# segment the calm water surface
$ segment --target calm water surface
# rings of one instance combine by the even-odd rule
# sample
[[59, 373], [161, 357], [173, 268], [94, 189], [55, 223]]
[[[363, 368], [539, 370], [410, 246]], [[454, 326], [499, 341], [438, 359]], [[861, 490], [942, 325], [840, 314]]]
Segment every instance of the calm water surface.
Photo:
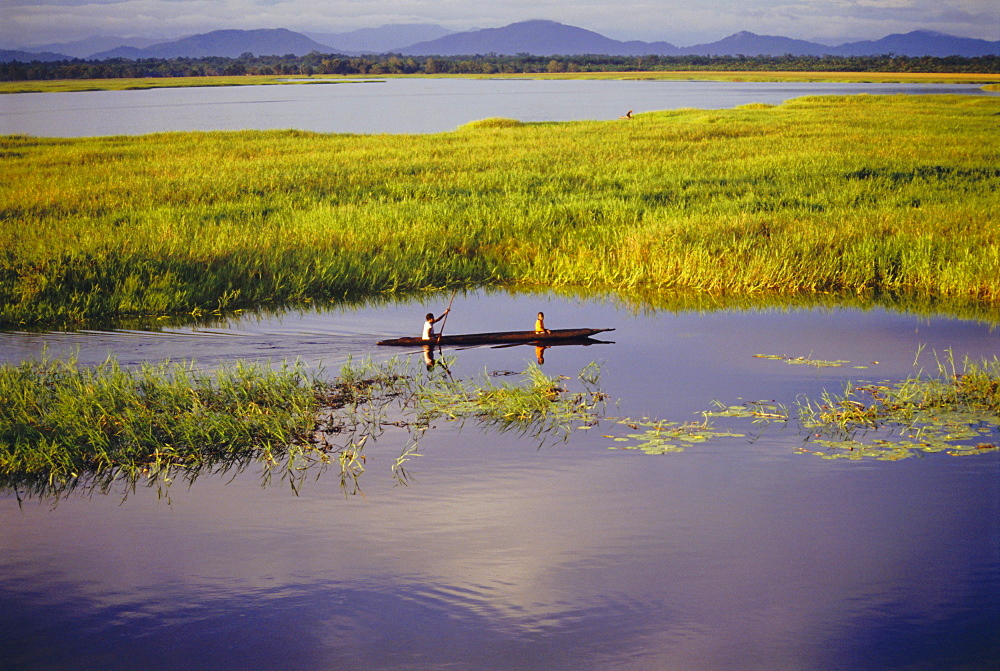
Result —
[[290, 129], [344, 133], [429, 133], [449, 131], [469, 121], [492, 117], [506, 117], [528, 122], [617, 118], [631, 108], [638, 112], [683, 108], [721, 109], [756, 102], [775, 104], [803, 95], [830, 94], [959, 93], [973, 95], [999, 95], [974, 85], [717, 82], [703, 81], [597, 81], [418, 79], [359, 80], [348, 83], [269, 86], [221, 87], [61, 93], [32, 93], [0, 96], [0, 133], [58, 137], [97, 136], [177, 131], [262, 129]]
[[[333, 474], [307, 481], [297, 496], [281, 483], [263, 486], [258, 471], [174, 484], [165, 500], [153, 489], [19, 504], [11, 492], [0, 493], [0, 664], [3, 668], [646, 669], [783, 669], [990, 668], [1000, 654], [1000, 453], [958, 458], [938, 454], [896, 462], [848, 462], [795, 453], [804, 438], [793, 428], [770, 427], [755, 439], [725, 438], [662, 457], [617, 450], [598, 432], [575, 431], [568, 441], [546, 442], [441, 422], [423, 438], [408, 486], [396, 485], [389, 468], [408, 438], [401, 429], [370, 446], [360, 494], [346, 495]], [[840, 390], [847, 379], [899, 379], [911, 374], [918, 347], [982, 358], [1000, 353], [1000, 332], [985, 323], [873, 310], [824, 309], [638, 313], [614, 302], [476, 292], [457, 297], [445, 331], [457, 333], [532, 327], [534, 312], [544, 309], [549, 327], [614, 327], [609, 344], [546, 349], [543, 372], [573, 376], [591, 360], [602, 363], [602, 389], [621, 402], [608, 413], [688, 421], [717, 400], [776, 399]], [[416, 332], [424, 312], [444, 309], [448, 296], [421, 302], [234, 318], [210, 327], [124, 332], [0, 334], [0, 359], [11, 362], [48, 352], [94, 364], [114, 352], [122, 363], [190, 357], [207, 367], [236, 357], [276, 361], [295, 358], [334, 370], [349, 358], [421, 355], [374, 347], [376, 339]], [[523, 369], [536, 358], [532, 347], [449, 349], [454, 375]], [[840, 368], [813, 368], [753, 357], [756, 353], [850, 361]]]

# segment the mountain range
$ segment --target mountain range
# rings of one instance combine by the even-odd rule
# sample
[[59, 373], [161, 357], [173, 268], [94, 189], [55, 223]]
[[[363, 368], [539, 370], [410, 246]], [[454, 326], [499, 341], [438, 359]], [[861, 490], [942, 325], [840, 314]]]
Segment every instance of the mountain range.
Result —
[[185, 57], [198, 58], [217, 56], [235, 58], [245, 53], [260, 55], [304, 55], [314, 51], [328, 53], [333, 51], [329, 46], [321, 44], [300, 33], [284, 29], [259, 29], [255, 30], [221, 30], [186, 37], [179, 40], [153, 45], [145, 48], [121, 47], [93, 54], [88, 59], [101, 60], [112, 58], [125, 58], [129, 59], [156, 58], [164, 59]]
[[335, 45], [337, 51], [347, 54], [375, 54], [395, 52], [406, 46], [417, 42], [434, 40], [452, 33], [441, 26], [433, 24], [398, 24], [372, 28], [368, 28], [342, 33], [326, 33], [306, 32], [307, 36], [323, 44]]
[[958, 37], [926, 30], [890, 35], [879, 40], [850, 42], [834, 46], [779, 36], [758, 35], [744, 30], [712, 43], [681, 47], [666, 42], [618, 41], [592, 31], [551, 21], [537, 20], [514, 23], [504, 27], [453, 33], [442, 27], [430, 24], [393, 25], [342, 33], [312, 33], [308, 35], [284, 29], [220, 30], [155, 44], [111, 38], [93, 38], [79, 42], [45, 45], [28, 50], [0, 50], [0, 61], [58, 60], [81, 57], [89, 60], [225, 56], [234, 58], [246, 53], [258, 55], [302, 55], [312, 52], [352, 55], [383, 53], [448, 56], [487, 54], [507, 55], [528, 54], [537, 56], [585, 54], [635, 56], [653, 55], [758, 56], [804, 55], [809, 56], [866, 56], [892, 54], [910, 56], [974, 56], [1000, 55], [1000, 42]]

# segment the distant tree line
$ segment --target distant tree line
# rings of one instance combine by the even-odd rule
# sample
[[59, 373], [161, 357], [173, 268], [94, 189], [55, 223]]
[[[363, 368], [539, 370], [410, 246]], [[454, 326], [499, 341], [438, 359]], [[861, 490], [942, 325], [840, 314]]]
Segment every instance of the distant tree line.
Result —
[[44, 62], [0, 62], [0, 81], [28, 81], [32, 80], [263, 75], [288, 75], [491, 74], [586, 72], [672, 71], [697, 70], [939, 73], [1000, 73], [1000, 56], [966, 57], [913, 57], [892, 55], [872, 56], [655, 56], [609, 56], [605, 55], [539, 56], [524, 54], [509, 56], [492, 54], [469, 56], [405, 56], [398, 54], [369, 55], [358, 57], [313, 52], [304, 56], [255, 56], [249, 52], [237, 58], [217, 57], [154, 59], [111, 59], [96, 61], [78, 59]]

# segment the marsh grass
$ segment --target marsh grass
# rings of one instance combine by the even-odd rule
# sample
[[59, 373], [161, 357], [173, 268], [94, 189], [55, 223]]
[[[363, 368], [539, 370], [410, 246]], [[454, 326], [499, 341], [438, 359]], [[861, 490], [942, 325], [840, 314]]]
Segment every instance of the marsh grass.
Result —
[[325, 76], [320, 80], [314, 80], [304, 77], [282, 76], [242, 75], [238, 76], [147, 77], [139, 78], [87, 79], [16, 81], [0, 82], [0, 94], [98, 91], [145, 90], [164, 88], [213, 87], [267, 85], [312, 84], [326, 84], [344, 82], [368, 81], [368, 79], [355, 76], [334, 78]]
[[[959, 367], [950, 352], [944, 360], [937, 359], [937, 375], [920, 374], [895, 384], [881, 383], [849, 384], [842, 394], [825, 394], [817, 401], [805, 401], [799, 404], [799, 420], [805, 428], [813, 433], [815, 442], [832, 450], [829, 457], [899, 459], [918, 451], [927, 452], [946, 451], [954, 456], [1000, 450], [1000, 358], [979, 362], [966, 360]], [[857, 435], [887, 429], [897, 437], [888, 440], [878, 434], [866, 441], [859, 440]]]
[[474, 419], [480, 424], [502, 432], [512, 431], [535, 438], [544, 438], [546, 442], [567, 438], [573, 425], [593, 423], [603, 408], [607, 398], [599, 389], [599, 372], [594, 375], [594, 365], [584, 370], [579, 377], [587, 387], [584, 391], [571, 393], [562, 383], [569, 378], [547, 376], [536, 364], [531, 364], [519, 377], [517, 383], [497, 383], [486, 373], [471, 379], [454, 379], [449, 376], [437, 376], [432, 384], [423, 384], [413, 391], [407, 404], [417, 413], [419, 423], [426, 426], [436, 419], [455, 420]]
[[798, 451], [828, 458], [897, 460], [926, 453], [945, 452], [955, 457], [1000, 450], [1000, 359], [977, 361], [967, 359], [958, 365], [949, 351], [944, 358], [935, 357], [936, 372], [928, 374], [921, 369], [914, 375], [899, 382], [861, 383], [849, 382], [842, 393], [823, 392], [818, 399], [799, 398], [791, 409], [771, 401], [757, 401], [729, 407], [717, 402], [718, 409], [704, 413], [707, 420], [712, 417], [747, 419], [759, 425], [797, 421], [806, 437]]
[[605, 397], [593, 388], [600, 376], [594, 365], [580, 373], [587, 391], [570, 393], [561, 385], [565, 378], [550, 378], [533, 365], [514, 383], [497, 384], [486, 374], [467, 380], [454, 379], [442, 365], [429, 374], [414, 363], [395, 359], [381, 363], [345, 364], [336, 380], [326, 381], [295, 363], [274, 368], [237, 362], [214, 372], [200, 372], [190, 363], [146, 364], [135, 370], [122, 369], [113, 358], [93, 368], [81, 366], [73, 359], [60, 360], [49, 358], [0, 367], [0, 483], [22, 497], [57, 498], [75, 490], [106, 492], [119, 483], [132, 491], [141, 481], [158, 487], [165, 496], [174, 478], [192, 482], [203, 473], [239, 473], [256, 463], [266, 484], [277, 475], [296, 492], [308, 474], [316, 477], [333, 468], [345, 493], [357, 493], [367, 462], [366, 448], [391, 428], [409, 430], [410, 439], [390, 468], [401, 483], [408, 479], [404, 463], [417, 455], [416, 444], [434, 420], [473, 421], [492, 430], [513, 431], [547, 441], [567, 438], [571, 424], [594, 420]]
[[[678, 70], [674, 71], [576, 73], [495, 73], [487, 76], [491, 79], [513, 78], [517, 79], [634, 80], [768, 82], [831, 82], [983, 84], [986, 90], [996, 90], [1000, 85], [1000, 75], [993, 73], [945, 73], [865, 72], [745, 71]], [[382, 75], [372, 76], [323, 74], [316, 77], [301, 75], [268, 76], [263, 75], [123, 78], [117, 79], [79, 79], [16, 81], [0, 82], [0, 94], [121, 90], [145, 90], [155, 88], [167, 88], [340, 83], [345, 82], [375, 82], [387, 79], [406, 77], [406, 75]], [[483, 79], [484, 75], [424, 75], [420, 78], [460, 78]]]
[[805, 97], [776, 107], [750, 106], [724, 111], [683, 110], [642, 114], [629, 121], [520, 124], [492, 120], [430, 136], [347, 136], [292, 131], [192, 133], [85, 139], [2, 138], [5, 174], [0, 186], [0, 325], [69, 324], [127, 316], [195, 313], [462, 286], [554, 287], [650, 296], [736, 297], [861, 296], [880, 301], [912, 300], [995, 307], [1000, 301], [1000, 230], [994, 223], [999, 174], [995, 139], [1000, 99], [955, 96]]
[[54, 487], [82, 478], [104, 483], [121, 477], [127, 480], [169, 478], [174, 470], [201, 471], [229, 458], [238, 463], [252, 454], [271, 465], [305, 442], [313, 427], [312, 415], [318, 406], [314, 390], [300, 366], [285, 366], [277, 370], [238, 363], [214, 373], [201, 373], [189, 364], [147, 364], [134, 371], [122, 369], [113, 358], [95, 367], [80, 367], [75, 360], [42, 359], [0, 369], [0, 473]]

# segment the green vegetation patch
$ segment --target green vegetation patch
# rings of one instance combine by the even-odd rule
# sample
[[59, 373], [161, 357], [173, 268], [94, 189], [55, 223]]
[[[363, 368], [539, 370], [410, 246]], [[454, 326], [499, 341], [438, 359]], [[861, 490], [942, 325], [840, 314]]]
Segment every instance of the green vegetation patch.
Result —
[[[960, 373], [952, 363], [939, 365], [939, 377], [918, 376], [896, 383], [849, 385], [842, 395], [825, 395], [818, 401], [806, 401], [799, 405], [799, 418], [803, 427], [812, 433], [815, 443], [828, 449], [823, 457], [859, 459], [867, 457], [895, 460], [923, 452], [946, 452], [956, 457], [1000, 449], [1000, 358], [980, 363], [965, 361]], [[862, 442], [856, 437], [866, 431], [894, 433], [893, 439], [876, 435]]]
[[967, 360], [959, 368], [950, 356], [945, 362], [938, 361], [937, 376], [927, 376], [921, 373], [900, 382], [866, 383], [849, 383], [842, 394], [825, 393], [818, 399], [800, 399], [792, 410], [772, 401], [755, 401], [728, 407], [718, 402], [718, 410], [705, 413], [705, 417], [722, 417], [752, 420], [755, 424], [786, 423], [795, 417], [807, 438], [799, 452], [829, 458], [896, 460], [924, 453], [945, 452], [956, 457], [1000, 450], [1000, 359], [978, 362]]
[[467, 123], [459, 127], [459, 130], [466, 129], [466, 130], [492, 128], [508, 128], [519, 127], [525, 125], [521, 121], [514, 119], [498, 117], [493, 117]]
[[495, 383], [496, 373], [465, 379], [453, 378], [444, 359], [427, 371], [412, 361], [344, 366], [336, 380], [327, 381], [295, 364], [275, 368], [237, 363], [213, 372], [198, 371], [192, 364], [144, 365], [134, 370], [123, 370], [113, 359], [95, 367], [81, 367], [73, 360], [43, 360], [0, 366], [0, 485], [14, 490], [18, 497], [56, 498], [77, 490], [107, 492], [117, 483], [131, 489], [143, 482], [166, 491], [177, 476], [193, 482], [201, 473], [239, 472], [256, 463], [268, 481], [276, 473], [295, 490], [306, 477], [334, 469], [346, 494], [356, 492], [368, 459], [365, 449], [391, 428], [406, 430], [410, 436], [390, 468], [400, 484], [408, 482], [407, 463], [417, 456], [420, 439], [439, 420], [460, 425], [468, 420], [495, 431], [509, 432], [546, 442], [571, 439], [574, 430], [603, 430], [610, 447], [661, 456], [719, 439], [747, 437], [743, 432], [713, 426], [711, 419], [747, 420], [760, 427], [797, 420], [806, 438], [798, 452], [830, 458], [894, 460], [937, 451], [961, 457], [1000, 450], [1000, 358], [981, 363], [965, 362], [961, 372], [941, 366], [939, 377], [916, 376], [898, 383], [849, 385], [844, 394], [797, 401], [793, 411], [773, 401], [754, 401], [705, 412], [703, 421], [679, 423], [653, 418], [632, 419], [605, 415], [606, 394], [599, 389], [600, 368], [594, 363], [581, 370], [573, 392], [564, 377], [548, 377], [534, 364], [512, 382]]
[[[382, 364], [346, 365], [334, 381], [326, 381], [296, 364], [273, 368], [237, 362], [214, 372], [202, 372], [190, 364], [144, 365], [135, 370], [124, 370], [113, 359], [94, 367], [79, 366], [75, 360], [45, 359], [0, 367], [0, 484], [13, 489], [20, 496], [57, 497], [77, 489], [107, 491], [117, 482], [133, 487], [142, 480], [166, 489], [176, 476], [192, 481], [204, 472], [241, 471], [253, 463], [261, 466], [267, 480], [276, 472], [295, 489], [311, 469], [317, 476], [331, 466], [338, 472], [344, 491], [357, 491], [357, 480], [366, 467], [365, 447], [391, 427], [408, 428], [412, 437], [391, 469], [405, 483], [405, 463], [416, 455], [416, 443], [432, 422], [472, 420], [498, 431], [515, 431], [549, 440], [556, 435], [567, 436], [573, 422], [592, 422], [605, 397], [594, 389], [570, 394], [559, 378], [549, 378], [533, 365], [514, 383], [495, 384], [488, 374], [468, 380], [454, 379], [442, 365], [428, 374], [395, 359]], [[592, 366], [580, 373], [587, 386], [596, 382]]]
[[226, 456], [241, 458], [251, 453], [269, 462], [292, 445], [304, 443], [314, 426], [312, 415], [320, 405], [315, 388], [297, 365], [274, 370], [239, 363], [215, 373], [202, 373], [189, 364], [145, 365], [134, 371], [123, 370], [114, 359], [96, 367], [81, 367], [73, 360], [44, 359], [0, 368], [0, 473], [57, 484], [89, 474], [132, 478], [169, 472], [173, 468], [199, 469]]
[[836, 296], [994, 306], [1000, 303], [1000, 229], [991, 224], [1000, 183], [995, 138], [1000, 99], [963, 96], [846, 96], [802, 98], [774, 108], [643, 113], [630, 120], [465, 127], [459, 132], [422, 136], [350, 136], [291, 131], [184, 133], [85, 139], [0, 138], [5, 177], [0, 183], [0, 326], [79, 324], [116, 318], [293, 304], [457, 286], [559, 287], [645, 296], [764, 297]]
[[646, 429], [640, 433], [630, 433], [623, 436], [605, 435], [604, 438], [611, 438], [617, 443], [623, 443], [618, 446], [613, 445], [610, 449], [619, 449], [636, 450], [655, 455], [684, 451], [685, 447], [717, 438], [728, 437], [744, 437], [745, 434], [716, 429], [706, 421], [699, 423], [695, 422], [681, 423], [645, 418], [638, 420], [623, 418], [614, 421], [631, 429]]
[[790, 357], [779, 355], [755, 354], [755, 358], [784, 361], [791, 365], [806, 365], [818, 368], [833, 367], [840, 367], [850, 362], [846, 360], [828, 360], [814, 359], [810, 357]]

